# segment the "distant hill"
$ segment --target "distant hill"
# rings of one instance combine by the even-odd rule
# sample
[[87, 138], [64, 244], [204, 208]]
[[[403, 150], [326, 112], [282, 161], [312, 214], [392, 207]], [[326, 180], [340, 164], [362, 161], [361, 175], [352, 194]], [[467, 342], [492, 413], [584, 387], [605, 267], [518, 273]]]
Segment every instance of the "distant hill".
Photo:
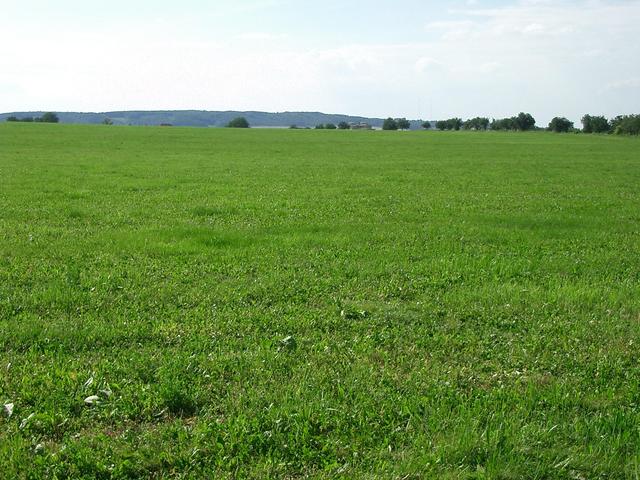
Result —
[[[253, 111], [210, 111], [184, 110], [182, 111], [121, 111], [94, 113], [68, 112], [56, 112], [61, 123], [86, 124], [101, 124], [107, 118], [117, 125], [151, 125], [170, 124], [176, 126], [211, 127], [223, 127], [232, 119], [241, 116], [245, 117], [252, 127], [288, 127], [294, 125], [300, 127], [314, 127], [319, 124], [332, 123], [337, 124], [343, 121], [350, 123], [368, 123], [374, 127], [381, 127], [384, 119], [315, 112], [287, 112], [273, 113]], [[13, 112], [0, 114], [0, 121], [4, 122], [8, 116], [25, 117], [39, 117], [45, 112], [37, 111], [31, 112]], [[413, 129], [421, 128], [422, 120], [415, 120], [410, 122]]]

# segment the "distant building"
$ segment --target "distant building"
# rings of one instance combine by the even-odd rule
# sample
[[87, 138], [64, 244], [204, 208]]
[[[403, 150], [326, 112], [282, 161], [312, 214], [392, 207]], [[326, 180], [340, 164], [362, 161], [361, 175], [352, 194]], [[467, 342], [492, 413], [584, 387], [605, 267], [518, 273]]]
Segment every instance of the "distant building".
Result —
[[361, 123], [351, 123], [349, 124], [351, 129], [354, 130], [372, 130], [372, 126], [370, 124], [363, 122], [359, 122]]

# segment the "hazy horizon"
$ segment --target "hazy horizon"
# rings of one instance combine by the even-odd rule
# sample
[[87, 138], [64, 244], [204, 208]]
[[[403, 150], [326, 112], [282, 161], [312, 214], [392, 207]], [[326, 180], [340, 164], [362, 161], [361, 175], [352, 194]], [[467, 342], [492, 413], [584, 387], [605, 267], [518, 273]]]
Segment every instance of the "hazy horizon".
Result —
[[126, 2], [122, 0], [91, 6], [78, 0], [59, 1], [30, 0], [4, 6], [0, 26], [7, 41], [0, 44], [3, 68], [0, 74], [0, 112], [33, 111], [86, 112], [172, 110], [295, 112], [320, 112], [383, 118], [387, 116], [430, 119], [483, 116], [499, 118], [530, 111], [541, 126], [558, 114], [577, 122], [584, 113], [611, 115], [640, 113], [640, 41], [635, 33], [640, 22], [640, 0], [545, 1], [461, 0], [446, 2], [407, 0], [399, 6], [377, 1], [344, 3], [333, 0], [305, 5], [289, 0], [254, 0], [242, 2], [209, 2], [194, 0], [179, 3], [157, 1]]

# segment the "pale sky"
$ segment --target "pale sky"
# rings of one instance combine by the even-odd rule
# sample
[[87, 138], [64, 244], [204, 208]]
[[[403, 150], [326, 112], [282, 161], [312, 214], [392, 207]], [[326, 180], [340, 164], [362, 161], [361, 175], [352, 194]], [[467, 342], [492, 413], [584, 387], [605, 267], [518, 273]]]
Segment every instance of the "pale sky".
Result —
[[438, 118], [483, 116], [502, 117], [528, 111], [544, 126], [554, 116], [565, 116], [577, 122], [584, 113], [608, 115], [640, 113], [640, 0], [403, 0], [243, 0], [106, 0], [0, 0], [0, 112], [35, 110], [86, 111], [176, 109], [290, 111], [317, 111], [381, 117]]

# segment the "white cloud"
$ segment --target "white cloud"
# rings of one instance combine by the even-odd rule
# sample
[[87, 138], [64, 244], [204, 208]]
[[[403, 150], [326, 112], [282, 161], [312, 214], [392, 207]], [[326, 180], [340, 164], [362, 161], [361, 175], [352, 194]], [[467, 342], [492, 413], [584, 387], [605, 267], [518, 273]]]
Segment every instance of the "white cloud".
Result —
[[545, 28], [544, 26], [538, 23], [533, 23], [524, 27], [522, 31], [523, 33], [528, 34], [544, 33], [546, 29]]
[[640, 88], [640, 77], [633, 78], [627, 79], [611, 82], [606, 85], [606, 89], [612, 90], [632, 88], [635, 89]]
[[502, 65], [498, 62], [492, 61], [491, 62], [487, 62], [481, 65], [480, 66], [479, 71], [483, 73], [488, 74], [492, 73], [498, 70], [501, 66]]
[[457, 30], [462, 29], [468, 29], [474, 26], [474, 22], [469, 20], [456, 20], [454, 21], [436, 21], [430, 22], [425, 26], [429, 30], [449, 30], [453, 29]]
[[415, 71], [419, 73], [423, 73], [436, 71], [441, 69], [445, 66], [441, 62], [433, 58], [426, 56], [418, 58], [418, 59], [415, 63]]
[[237, 35], [236, 38], [241, 40], [254, 41], [265, 41], [280, 40], [288, 38], [288, 35], [284, 34], [277, 34], [266, 32], [246, 32]]

